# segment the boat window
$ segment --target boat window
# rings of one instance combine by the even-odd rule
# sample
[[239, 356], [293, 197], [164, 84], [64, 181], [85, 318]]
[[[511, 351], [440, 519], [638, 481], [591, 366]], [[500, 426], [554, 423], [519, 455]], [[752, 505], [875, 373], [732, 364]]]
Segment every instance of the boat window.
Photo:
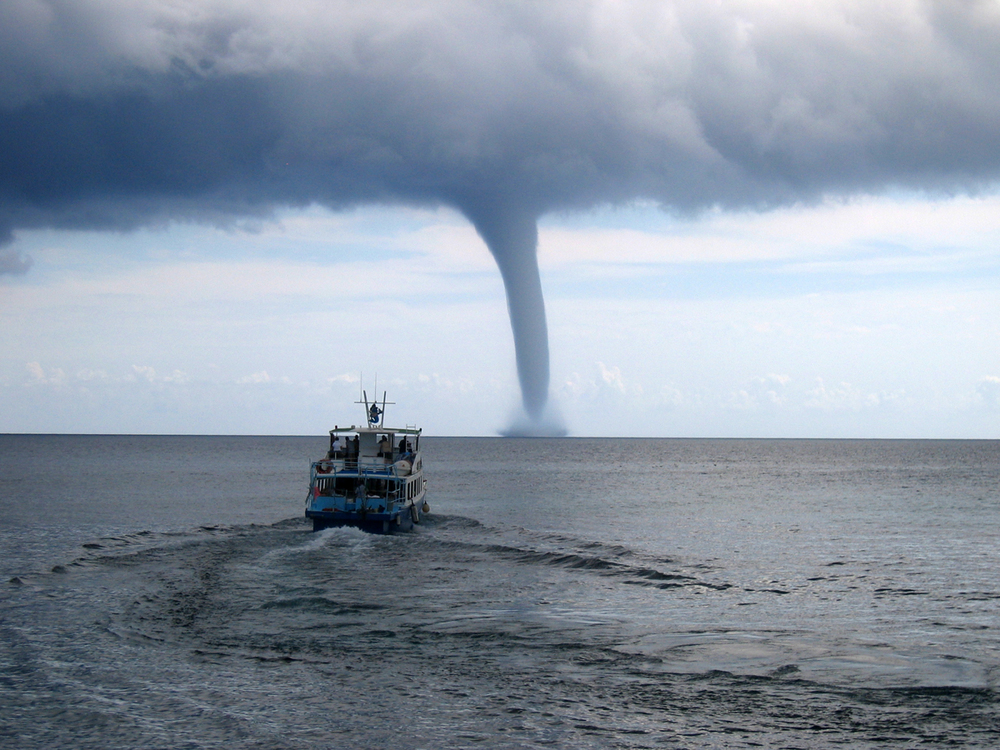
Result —
[[335, 493], [342, 496], [353, 495], [356, 483], [356, 479], [354, 477], [346, 476], [338, 476], [335, 481]]

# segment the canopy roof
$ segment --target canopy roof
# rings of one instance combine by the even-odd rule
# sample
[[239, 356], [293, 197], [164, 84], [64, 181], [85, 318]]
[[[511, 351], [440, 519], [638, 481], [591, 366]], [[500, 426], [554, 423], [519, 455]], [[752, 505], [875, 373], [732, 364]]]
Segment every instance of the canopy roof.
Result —
[[382, 433], [399, 434], [420, 435], [422, 432], [422, 428], [410, 427], [397, 428], [385, 426], [366, 426], [360, 427], [353, 425], [349, 427], [336, 427], [330, 430], [331, 435], [348, 432], [367, 433]]

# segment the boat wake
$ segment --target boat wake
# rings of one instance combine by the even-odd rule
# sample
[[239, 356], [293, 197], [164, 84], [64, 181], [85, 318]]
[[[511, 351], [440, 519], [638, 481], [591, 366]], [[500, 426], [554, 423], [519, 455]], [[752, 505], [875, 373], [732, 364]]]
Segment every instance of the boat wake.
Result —
[[805, 624], [731, 615], [758, 602], [776, 608], [788, 595], [745, 585], [710, 563], [652, 556], [622, 545], [514, 527], [489, 526], [467, 517], [434, 515], [412, 534], [381, 536], [341, 527], [312, 533], [305, 518], [268, 526], [203, 527], [186, 534], [140, 534], [91, 542], [63, 572], [21, 577], [20, 585], [8, 584], [2, 659], [10, 667], [0, 689], [0, 726], [19, 726], [19, 746], [132, 747], [373, 747], [463, 747], [479, 741], [497, 747], [641, 748], [664, 743], [692, 747], [787, 746], [808, 735], [810, 748], [875, 747], [891, 741], [986, 747], [996, 732], [997, 702], [987, 678], [988, 660], [919, 658]]

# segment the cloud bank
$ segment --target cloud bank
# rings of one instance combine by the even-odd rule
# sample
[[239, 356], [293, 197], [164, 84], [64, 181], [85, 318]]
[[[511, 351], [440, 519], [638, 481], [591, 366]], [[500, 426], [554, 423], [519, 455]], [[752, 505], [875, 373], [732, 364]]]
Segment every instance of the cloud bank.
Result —
[[[831, 0], [800, 3], [675, 1], [462, 2], [238, 2], [234, 0], [5, 0], [0, 9], [0, 243], [19, 229], [40, 227], [121, 230], [178, 220], [223, 224], [268, 215], [277, 207], [319, 204], [335, 209], [362, 203], [448, 204], [471, 220], [498, 262], [506, 286], [526, 411], [540, 416], [548, 393], [548, 343], [536, 258], [536, 218], [548, 212], [645, 199], [677, 211], [743, 207], [762, 209], [826, 196], [900, 189], [950, 192], [992, 189], [1000, 169], [1000, 5], [982, 0], [868, 2]], [[0, 256], [0, 273], [25, 273], [31, 260], [9, 252]]]

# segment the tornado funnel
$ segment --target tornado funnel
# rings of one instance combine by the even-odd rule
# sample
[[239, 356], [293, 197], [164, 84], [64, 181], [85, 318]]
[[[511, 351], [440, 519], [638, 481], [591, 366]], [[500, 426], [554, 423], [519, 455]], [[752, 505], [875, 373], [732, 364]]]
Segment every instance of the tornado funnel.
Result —
[[498, 207], [461, 207], [491, 252], [499, 268], [504, 284], [515, 348], [516, 361], [524, 408], [531, 419], [536, 422], [541, 419], [548, 398], [549, 380], [549, 356], [546, 317], [537, 259], [537, 219], [531, 212]]

